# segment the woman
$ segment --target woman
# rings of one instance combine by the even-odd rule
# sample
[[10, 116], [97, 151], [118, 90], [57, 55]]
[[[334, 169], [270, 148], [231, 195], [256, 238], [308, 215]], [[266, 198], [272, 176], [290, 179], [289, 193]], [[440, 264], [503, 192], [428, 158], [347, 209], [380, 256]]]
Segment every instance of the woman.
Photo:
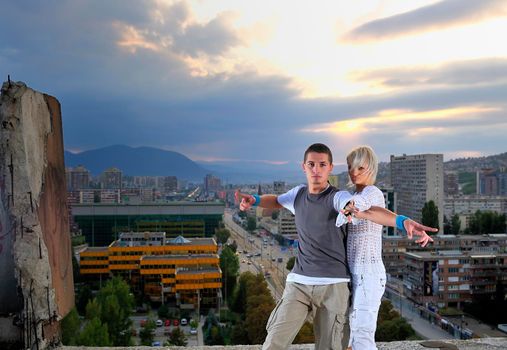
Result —
[[[361, 213], [357, 213], [355, 218], [359, 219], [357, 223], [348, 227], [347, 246], [347, 257], [352, 279], [352, 302], [350, 316], [350, 327], [351, 331], [349, 345], [354, 350], [364, 350], [377, 349], [375, 342], [375, 334], [378, 312], [383, 294], [385, 289], [386, 277], [385, 267], [382, 261], [382, 225], [366, 220]], [[372, 206], [385, 207], [383, 193], [374, 185], [378, 169], [378, 160], [372, 149], [367, 146], [361, 146], [352, 150], [347, 157], [348, 171], [350, 179], [350, 184], [355, 186], [355, 194], [360, 194], [369, 201]]]

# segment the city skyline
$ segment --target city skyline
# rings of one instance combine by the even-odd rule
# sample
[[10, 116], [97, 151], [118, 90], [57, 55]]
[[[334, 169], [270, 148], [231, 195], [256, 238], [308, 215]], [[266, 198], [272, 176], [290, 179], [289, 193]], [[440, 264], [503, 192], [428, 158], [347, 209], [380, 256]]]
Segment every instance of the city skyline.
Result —
[[369, 144], [376, 150], [381, 161], [388, 161], [390, 155], [444, 153], [444, 160], [467, 156], [483, 156], [505, 152], [504, 136], [507, 132], [507, 47], [499, 43], [507, 31], [507, 4], [492, 0], [476, 2], [419, 0], [410, 2], [384, 1], [360, 1], [353, 4], [333, 1], [303, 2], [254, 2], [223, 1], [205, 2], [197, 1], [138, 1], [134, 2], [62, 1], [42, 4], [34, 1], [4, 3], [0, 24], [0, 73], [3, 79], [21, 80], [33, 88], [56, 97], [61, 102], [66, 150], [77, 152], [117, 144], [154, 147], [179, 152], [196, 161], [242, 161], [279, 165], [300, 163], [305, 147], [314, 142], [325, 142], [333, 151], [336, 164], [342, 164], [349, 149], [360, 144]]

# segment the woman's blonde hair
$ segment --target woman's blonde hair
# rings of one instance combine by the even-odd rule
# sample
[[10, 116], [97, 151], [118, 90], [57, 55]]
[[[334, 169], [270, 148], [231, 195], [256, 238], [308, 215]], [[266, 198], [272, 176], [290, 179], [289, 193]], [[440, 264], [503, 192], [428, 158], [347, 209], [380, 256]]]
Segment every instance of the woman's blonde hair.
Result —
[[[363, 166], [368, 174], [367, 182], [366, 185], [372, 185], [375, 183], [378, 170], [378, 159], [372, 148], [368, 146], [360, 146], [351, 150], [347, 156], [347, 164], [351, 169], [356, 168]], [[348, 186], [354, 186], [349, 176], [349, 181]]]

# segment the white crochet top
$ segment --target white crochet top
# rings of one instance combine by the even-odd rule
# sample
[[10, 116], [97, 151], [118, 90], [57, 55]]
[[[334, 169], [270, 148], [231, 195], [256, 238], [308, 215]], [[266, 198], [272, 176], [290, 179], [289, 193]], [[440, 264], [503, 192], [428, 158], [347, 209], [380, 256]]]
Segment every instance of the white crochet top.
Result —
[[[382, 259], [382, 226], [371, 221], [358, 218], [357, 223], [348, 225], [347, 248], [347, 258], [351, 274], [359, 274], [363, 273], [368, 274], [385, 274], [385, 268]], [[359, 193], [363, 199], [367, 201], [368, 206], [372, 206], [385, 207], [385, 203], [383, 193], [375, 186], [367, 186]]]

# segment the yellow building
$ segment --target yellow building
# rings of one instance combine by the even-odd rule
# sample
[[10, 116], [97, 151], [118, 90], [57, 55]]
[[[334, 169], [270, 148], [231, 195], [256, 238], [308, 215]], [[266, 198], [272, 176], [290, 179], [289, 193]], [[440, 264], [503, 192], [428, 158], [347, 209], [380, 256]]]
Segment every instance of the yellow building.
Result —
[[221, 284], [221, 271], [219, 265], [218, 246], [213, 238], [193, 238], [191, 241], [180, 236], [173, 239], [167, 239], [164, 232], [128, 232], [120, 234], [120, 238], [107, 247], [90, 247], [80, 253], [80, 273], [85, 276], [99, 278], [108, 277], [113, 274], [120, 275], [130, 282], [132, 289], [137, 292], [143, 292], [154, 301], [168, 301], [175, 300], [178, 305], [215, 306], [219, 303]]

